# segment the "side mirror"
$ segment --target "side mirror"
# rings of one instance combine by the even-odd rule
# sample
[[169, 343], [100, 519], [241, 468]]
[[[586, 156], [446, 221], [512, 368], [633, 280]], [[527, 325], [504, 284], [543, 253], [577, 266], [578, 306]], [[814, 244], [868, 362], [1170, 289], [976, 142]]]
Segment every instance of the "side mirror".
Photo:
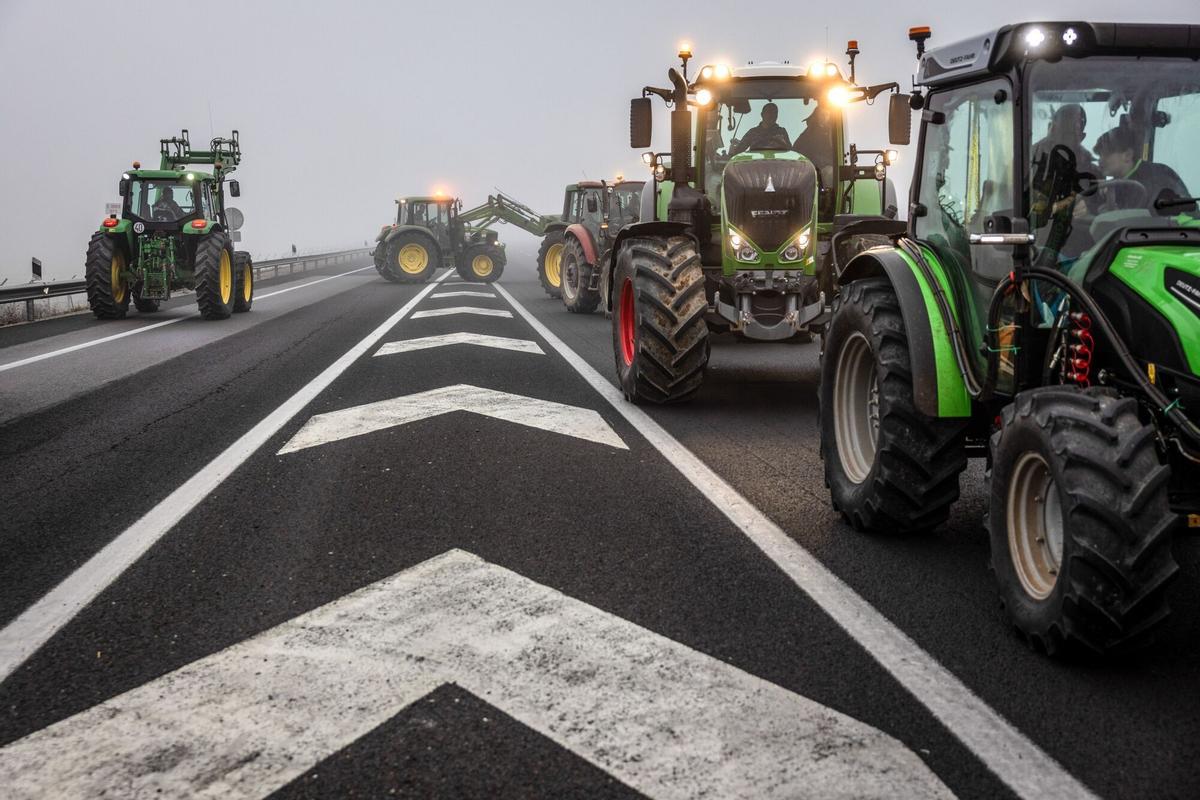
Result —
[[597, 199], [594, 194], [588, 196], [586, 201], [587, 209], [589, 213], [596, 213], [599, 207]]
[[124, 197], [128, 196], [130, 188], [130, 181], [127, 179], [121, 179], [119, 182], [119, 186], [118, 190], [119, 196]]
[[630, 147], [643, 149], [650, 146], [652, 131], [652, 106], [650, 98], [634, 98], [630, 102]]
[[238, 180], [231, 180], [229, 184], [230, 195], [233, 197], [240, 197], [240, 186]]
[[889, 142], [894, 145], [909, 145], [911, 138], [911, 118], [912, 112], [909, 95], [896, 93], [890, 96], [889, 111]]

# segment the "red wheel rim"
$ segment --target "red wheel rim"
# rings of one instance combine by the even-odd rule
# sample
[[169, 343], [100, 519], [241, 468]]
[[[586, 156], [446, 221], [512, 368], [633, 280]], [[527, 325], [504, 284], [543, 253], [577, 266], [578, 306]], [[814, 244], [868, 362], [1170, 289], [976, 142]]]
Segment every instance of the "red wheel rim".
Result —
[[621, 291], [619, 314], [619, 327], [621, 348], [624, 362], [627, 366], [633, 363], [635, 349], [634, 300], [634, 293], [632, 281], [627, 279], [623, 285]]

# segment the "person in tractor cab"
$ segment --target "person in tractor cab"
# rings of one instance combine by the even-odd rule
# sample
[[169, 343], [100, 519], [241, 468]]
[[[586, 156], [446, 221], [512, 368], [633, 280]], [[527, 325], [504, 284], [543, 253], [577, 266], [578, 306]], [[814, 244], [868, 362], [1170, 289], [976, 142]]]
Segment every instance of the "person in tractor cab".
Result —
[[1114, 186], [1110, 202], [1117, 208], [1130, 208], [1143, 205], [1148, 209], [1154, 210], [1156, 201], [1160, 199], [1170, 200], [1190, 197], [1182, 180], [1172, 167], [1135, 157], [1138, 149], [1135, 135], [1127, 125], [1113, 129], [1100, 136], [1094, 147], [1099, 160], [1101, 171], [1111, 179], [1137, 182], [1146, 189], [1145, 198], [1135, 197], [1136, 187]]
[[745, 137], [733, 142], [729, 150], [729, 155], [733, 156], [749, 150], [774, 149], [784, 150], [790, 148], [792, 140], [785, 128], [778, 124], [778, 106], [773, 102], [766, 102], [761, 111], [761, 122], [746, 133]]
[[184, 212], [174, 199], [173, 187], [167, 186], [162, 189], [159, 199], [154, 204], [152, 211], [154, 217], [169, 220], [175, 220], [182, 216]]
[[1033, 145], [1033, 159], [1034, 163], [1048, 156], [1056, 146], [1065, 146], [1075, 157], [1075, 168], [1078, 173], [1095, 164], [1091, 153], [1082, 144], [1087, 123], [1086, 111], [1081, 105], [1072, 103], [1063, 105], [1054, 111], [1046, 136]]
[[830, 113], [823, 104], [819, 104], [806, 121], [806, 126], [792, 144], [792, 149], [804, 156], [817, 168], [823, 188], [831, 186], [835, 183], [834, 157], [835, 147], [833, 138], [834, 128]]

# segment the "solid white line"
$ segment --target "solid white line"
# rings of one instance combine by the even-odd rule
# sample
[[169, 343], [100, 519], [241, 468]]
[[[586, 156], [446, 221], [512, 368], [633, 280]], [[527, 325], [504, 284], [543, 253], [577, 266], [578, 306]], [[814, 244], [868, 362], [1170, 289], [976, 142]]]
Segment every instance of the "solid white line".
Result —
[[[198, 316], [197, 314], [188, 314], [119, 333], [34, 356], [0, 365], [0, 372], [81, 350], [175, 323]], [[261, 295], [255, 295], [254, 299], [257, 301], [358, 272], [375, 268], [371, 266], [326, 277], [299, 285]]]
[[420, 311], [413, 314], [412, 319], [427, 318], [465, 314], [512, 318], [512, 314], [508, 310], [465, 306], [458, 306]]
[[649, 798], [952, 798], [952, 794], [920, 759], [891, 736], [791, 691], [463, 551], [452, 549], [0, 748], [0, 780], [6, 798], [184, 797], [263, 798], [375, 729], [440, 686], [457, 685]]
[[1008, 787], [1022, 798], [1095, 798], [1094, 794], [885, 617], [642, 410], [624, 399], [622, 394], [497, 283], [496, 288], [520, 316], [692, 484], [927, 709]]
[[439, 284], [440, 278], [428, 285], [390, 317], [143, 516], [0, 631], [0, 683], [4, 680], [218, 486], [296, 414], [382, 338]]

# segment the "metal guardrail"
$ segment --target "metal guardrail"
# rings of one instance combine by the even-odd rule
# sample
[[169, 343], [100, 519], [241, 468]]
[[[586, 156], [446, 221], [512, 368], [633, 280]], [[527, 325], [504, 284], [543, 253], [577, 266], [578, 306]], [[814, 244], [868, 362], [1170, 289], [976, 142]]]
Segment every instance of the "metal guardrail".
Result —
[[[271, 278], [347, 262], [357, 257], [366, 256], [371, 252], [371, 248], [360, 248], [352, 250], [268, 260], [254, 263], [255, 279]], [[0, 304], [27, 302], [26, 317], [29, 321], [34, 318], [33, 305], [35, 301], [58, 297], [86, 293], [86, 280], [70, 281], [36, 282], [11, 286], [0, 286]]]

